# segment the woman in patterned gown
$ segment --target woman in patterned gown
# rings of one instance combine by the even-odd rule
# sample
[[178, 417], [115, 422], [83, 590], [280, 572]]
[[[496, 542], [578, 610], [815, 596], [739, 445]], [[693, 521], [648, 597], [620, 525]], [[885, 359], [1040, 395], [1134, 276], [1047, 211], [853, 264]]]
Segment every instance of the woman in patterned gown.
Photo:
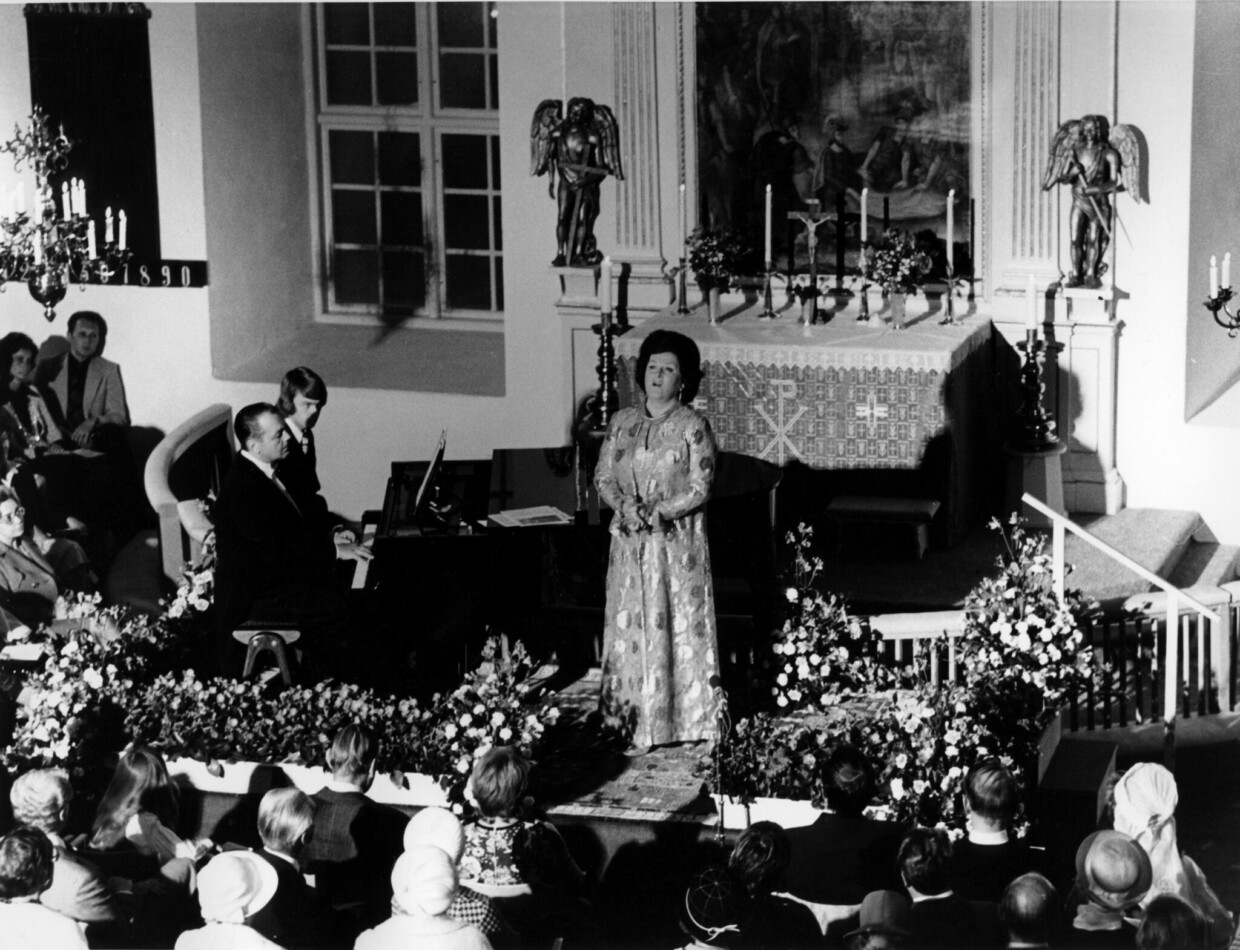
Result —
[[622, 729], [638, 755], [655, 745], [706, 739], [713, 733], [716, 710], [710, 681], [718, 672], [716, 622], [706, 531], [705, 505], [710, 495], [715, 468], [715, 442], [707, 420], [690, 406], [702, 378], [697, 344], [682, 334], [658, 329], [644, 340], [637, 359], [636, 381], [645, 398], [643, 407], [623, 409], [614, 417], [600, 452], [596, 481], [601, 499], [613, 509], [602, 666], [601, 710], [608, 721]]

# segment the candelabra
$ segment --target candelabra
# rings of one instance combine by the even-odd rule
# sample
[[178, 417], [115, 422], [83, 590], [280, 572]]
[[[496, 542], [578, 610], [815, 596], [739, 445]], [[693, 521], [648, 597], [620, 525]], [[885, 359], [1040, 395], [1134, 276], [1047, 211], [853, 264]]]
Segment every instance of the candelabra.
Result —
[[613, 415], [620, 407], [616, 379], [614, 336], [622, 334], [628, 329], [627, 325], [616, 328], [610, 310], [602, 310], [599, 324], [594, 325], [593, 330], [599, 334], [598, 362], [596, 368], [599, 387], [588, 403], [589, 430], [591, 435], [601, 436], [606, 433]]
[[[1234, 294], [1231, 286], [1226, 286], [1217, 290], [1204, 304], [1219, 325], [1227, 330], [1230, 338], [1235, 338], [1240, 331], [1240, 313], [1234, 313], [1227, 307], [1227, 303], [1233, 298]], [[1226, 319], [1220, 315], [1225, 314]]]
[[1056, 425], [1047, 415], [1042, 405], [1043, 386], [1038, 356], [1045, 350], [1045, 345], [1038, 337], [1037, 329], [1027, 330], [1026, 340], [1017, 345], [1025, 354], [1021, 374], [1022, 405], [1016, 416], [1015, 436], [1011, 447], [1023, 452], [1047, 452], [1058, 447], [1059, 441], [1054, 432]]
[[683, 255], [680, 259], [678, 271], [678, 282], [677, 286], [678, 304], [677, 313], [681, 315], [689, 314], [690, 310], [687, 303], [687, 268], [686, 259]]
[[[65, 136], [63, 126], [55, 136], [50, 132], [45, 114], [36, 105], [28, 132], [17, 127], [14, 138], [0, 145], [0, 153], [11, 154], [17, 172], [25, 166], [35, 171], [36, 185], [31, 212], [26, 212], [24, 183], [19, 183], [11, 194], [7, 187], [0, 188], [0, 292], [9, 281], [26, 283], [32, 297], [43, 306], [44, 316], [50, 321], [55, 318], [55, 306], [63, 299], [69, 284], [76, 282], [84, 289], [88, 281], [106, 282], [128, 259], [125, 211], [120, 211], [114, 225], [111, 208], [107, 209], [103, 247], [100, 253], [96, 224], [86, 212], [86, 184], [77, 178], [62, 181], [59, 213], [50, 178], [64, 171], [73, 142]], [[115, 226], [119, 224], [119, 240], [114, 240]]]

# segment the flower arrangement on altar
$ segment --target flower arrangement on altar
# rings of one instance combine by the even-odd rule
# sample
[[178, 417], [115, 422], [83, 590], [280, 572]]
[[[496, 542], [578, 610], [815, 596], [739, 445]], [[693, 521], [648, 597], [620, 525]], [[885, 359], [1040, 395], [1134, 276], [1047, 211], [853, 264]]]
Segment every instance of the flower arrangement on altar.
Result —
[[726, 229], [708, 229], [698, 228], [688, 238], [689, 257], [687, 261], [703, 291], [713, 290], [726, 291], [739, 285], [739, 280], [745, 270], [744, 262], [750, 251], [737, 231]]
[[865, 275], [867, 282], [879, 285], [887, 293], [915, 294], [920, 283], [931, 271], [931, 258], [910, 233], [893, 228], [886, 230], [878, 239], [866, 246]]

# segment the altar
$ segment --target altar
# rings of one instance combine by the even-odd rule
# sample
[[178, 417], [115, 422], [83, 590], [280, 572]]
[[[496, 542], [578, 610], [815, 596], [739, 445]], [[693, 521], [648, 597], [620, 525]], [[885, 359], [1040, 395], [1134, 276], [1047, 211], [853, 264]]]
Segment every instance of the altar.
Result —
[[722, 449], [758, 457], [781, 466], [800, 465], [819, 470], [855, 469], [865, 485], [864, 472], [906, 470], [907, 478], [886, 480], [903, 493], [935, 498], [943, 504], [937, 538], [953, 545], [982, 519], [990, 492], [988, 456], [1000, 455], [993, 411], [993, 357], [990, 320], [974, 316], [959, 325], [943, 326], [932, 312], [896, 331], [883, 322], [859, 322], [849, 315], [815, 327], [799, 324], [789, 310], [776, 320], [760, 321], [761, 302], [733, 310], [718, 326], [710, 326], [701, 308], [683, 316], [666, 310], [616, 340], [620, 405], [635, 405], [638, 395], [634, 382], [636, 359], [643, 339], [656, 329], [676, 330], [695, 340], [702, 354], [704, 377], [695, 406], [707, 415]]

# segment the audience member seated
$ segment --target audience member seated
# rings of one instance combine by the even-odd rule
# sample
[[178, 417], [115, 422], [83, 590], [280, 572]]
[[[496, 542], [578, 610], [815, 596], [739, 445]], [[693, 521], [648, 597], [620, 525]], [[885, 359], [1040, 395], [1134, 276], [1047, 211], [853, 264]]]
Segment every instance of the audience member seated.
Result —
[[1113, 828], [1135, 838], [1149, 856], [1152, 867], [1153, 883], [1143, 902], [1144, 907], [1161, 894], [1173, 894], [1183, 898], [1199, 910], [1209, 922], [1209, 941], [1211, 946], [1226, 946], [1234, 930], [1232, 915], [1220, 902], [1197, 864], [1189, 857], [1180, 853], [1176, 831], [1175, 812], [1178, 802], [1178, 791], [1175, 779], [1165, 767], [1156, 763], [1140, 763], [1127, 770], [1115, 784], [1113, 791], [1114, 803]]
[[517, 834], [530, 823], [518, 817], [529, 779], [530, 763], [515, 747], [492, 748], [475, 762], [469, 785], [479, 816], [465, 825], [465, 853], [460, 863], [462, 881], [475, 890], [493, 897], [505, 898], [532, 893], [514, 859], [513, 848]]
[[435, 846], [419, 845], [405, 852], [398, 858], [391, 872], [391, 891], [402, 912], [360, 934], [354, 946], [356, 950], [405, 950], [416, 946], [420, 950], [490, 950], [491, 944], [476, 927], [449, 916], [448, 911], [455, 899], [458, 883], [456, 868], [450, 856]]
[[26, 510], [16, 492], [0, 483], [0, 601], [6, 610], [32, 627], [53, 621], [57, 598], [63, 593], [73, 590], [89, 591], [94, 589], [93, 576], [84, 551], [77, 543], [66, 539], [54, 539], [26, 523]]
[[90, 848], [106, 851], [129, 844], [140, 854], [156, 857], [164, 875], [180, 880], [185, 876], [184, 862], [198, 862], [214, 848], [209, 839], [183, 840], [176, 831], [179, 819], [179, 792], [171, 781], [164, 761], [158, 753], [146, 747], [137, 747], [123, 754], [96, 812], [89, 841]]
[[[288, 452], [288, 431], [273, 406], [261, 402], [241, 409], [233, 426], [242, 449], [224, 478], [213, 512], [217, 542], [216, 601], [218, 660], [224, 670], [239, 668], [243, 648], [232, 639], [232, 632], [248, 618], [278, 619], [299, 624], [310, 655], [326, 668], [334, 663], [326, 657], [334, 650], [340, 660], [346, 659], [349, 645], [357, 641], [357, 626], [345, 602], [332, 590], [335, 559], [369, 559], [370, 553], [351, 541], [334, 538], [334, 526], [321, 514], [318, 504], [284, 485], [277, 470]], [[334, 673], [341, 676], [343, 667], [335, 666]]]
[[679, 950], [716, 950], [720, 948], [737, 948], [741, 947], [740, 923], [745, 913], [745, 899], [726, 868], [719, 866], [708, 866], [694, 876], [686, 891], [679, 917], [681, 929], [691, 940]]
[[125, 430], [130, 422], [125, 391], [119, 366], [100, 355], [107, 339], [107, 324], [102, 316], [92, 311], [78, 311], [70, 317], [67, 326], [68, 351], [39, 365], [39, 381], [69, 438], [79, 447], [107, 452], [119, 449], [117, 443], [124, 443]]
[[348, 724], [335, 735], [326, 757], [332, 777], [327, 786], [314, 795], [315, 811], [312, 833], [302, 852], [303, 869], [315, 878], [316, 889], [323, 899], [345, 917], [344, 925], [352, 936], [390, 916], [391, 893], [391, 870], [401, 852], [407, 817], [398, 810], [371, 800], [364, 794], [373, 782], [379, 748], [373, 733], [359, 724]]
[[872, 892], [864, 898], [859, 911], [859, 926], [844, 936], [844, 950], [901, 950], [906, 947], [911, 936], [910, 925], [910, 903], [904, 895], [897, 892], [884, 890]]
[[277, 891], [278, 879], [275, 867], [254, 853], [239, 850], [221, 853], [212, 858], [198, 875], [197, 884], [198, 897], [204, 926], [181, 934], [175, 944], [175, 950], [259, 950], [280, 947], [246, 923], [267, 905]]
[[518, 904], [517, 921], [526, 946], [552, 946], [558, 938], [578, 946], [595, 946], [599, 940], [587, 877], [572, 857], [564, 840], [553, 825], [543, 820], [524, 825], [513, 841], [513, 857], [517, 870], [532, 890], [530, 898], [501, 899], [501, 905]]
[[945, 831], [939, 829], [915, 828], [904, 838], [897, 855], [897, 866], [912, 901], [910, 916], [911, 946], [919, 948], [941, 948], [951, 950], [982, 945], [981, 929], [974, 906], [954, 893], [951, 878], [952, 853], [949, 839]]
[[829, 813], [823, 814], [810, 826], [790, 829], [786, 832], [792, 850], [786, 878], [788, 892], [799, 899], [816, 904], [840, 906], [852, 914], [870, 891], [899, 889], [900, 881], [894, 869], [896, 853], [903, 835], [903, 829], [895, 823], [871, 820], [863, 816], [863, 810], [872, 801], [875, 785], [873, 768], [860, 751], [851, 745], [840, 745], [828, 757], [824, 766], [823, 776]]
[[73, 920], [39, 903], [39, 898], [52, 882], [54, 853], [52, 844], [43, 832], [31, 827], [19, 827], [0, 840], [0, 928], [5, 946], [46, 950], [85, 950], [88, 946], [81, 927]]
[[295, 789], [273, 789], [264, 795], [259, 806], [257, 825], [263, 848], [255, 853], [275, 869], [278, 885], [273, 898], [248, 921], [250, 927], [270, 940], [289, 948], [337, 946], [347, 942], [339, 920], [332, 910], [306, 882], [298, 867], [298, 859], [312, 831], [315, 809], [312, 801], [303, 793]]
[[[403, 836], [405, 851], [424, 845], [435, 846], [447, 853], [458, 870], [464, 853], [465, 837], [460, 819], [448, 809], [427, 806], [410, 818]], [[497, 947], [514, 943], [518, 935], [495, 906], [491, 898], [462, 884], [458, 886], [457, 894], [447, 914], [458, 920], [476, 927]], [[402, 913], [393, 897], [392, 914]]]
[[1208, 923], [1198, 910], [1186, 901], [1175, 895], [1164, 894], [1154, 898], [1146, 908], [1136, 936], [1136, 947], [1140, 950], [1206, 950], [1210, 945], [1208, 941]]
[[1063, 943], [1070, 948], [1134, 948], [1141, 903], [1151, 887], [1153, 873], [1149, 858], [1143, 848], [1129, 836], [1119, 831], [1106, 830], [1093, 833], [1082, 842], [1076, 856], [1077, 879], [1067, 902], [1070, 924]]
[[813, 913], [801, 903], [776, 895], [774, 891], [782, 889], [784, 874], [788, 866], [790, 846], [784, 830], [775, 822], [761, 821], [753, 824], [740, 835], [729, 859], [729, 870], [748, 900], [741, 926], [742, 944], [757, 950], [785, 950], [789, 948], [819, 946], [823, 941], [822, 931]]
[[1000, 920], [1006, 928], [1008, 936], [1007, 946], [1011, 948], [1043, 948], [1051, 945], [1052, 938], [1058, 938], [1057, 925], [1060, 919], [1060, 899], [1057, 891], [1047, 878], [1035, 871], [1018, 876], [1005, 888], [1000, 901], [999, 912]]
[[964, 899], [1000, 902], [1008, 883], [1032, 868], [1026, 850], [1009, 832], [1019, 807], [1019, 786], [1013, 774], [995, 757], [978, 762], [969, 772], [965, 782], [964, 799], [967, 835], [964, 839], [953, 843], [952, 883], [955, 893]]

